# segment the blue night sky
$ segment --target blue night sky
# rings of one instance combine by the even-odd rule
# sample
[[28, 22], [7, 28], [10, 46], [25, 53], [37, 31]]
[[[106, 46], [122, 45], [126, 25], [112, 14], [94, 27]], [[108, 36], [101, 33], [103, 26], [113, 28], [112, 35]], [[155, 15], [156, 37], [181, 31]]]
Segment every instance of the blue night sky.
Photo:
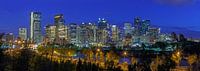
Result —
[[42, 13], [42, 26], [43, 28], [46, 24], [53, 23], [53, 16], [56, 14], [60, 13], [64, 14], [65, 20], [66, 20], [66, 24], [71, 23], [91, 22], [95, 22], [97, 21], [99, 17], [104, 18], [105, 18], [112, 24], [122, 25], [124, 21], [125, 22], [133, 22], [134, 17], [140, 16], [141, 18], [145, 19], [149, 19], [151, 20], [153, 25], [159, 26], [176, 27], [186, 28], [190, 30], [196, 31], [200, 31], [200, 1], [198, 0], [1, 0], [0, 5], [0, 32], [12, 32], [16, 34], [18, 32], [18, 28], [21, 27], [25, 27], [29, 28], [30, 20], [30, 12], [33, 11], [38, 11]]

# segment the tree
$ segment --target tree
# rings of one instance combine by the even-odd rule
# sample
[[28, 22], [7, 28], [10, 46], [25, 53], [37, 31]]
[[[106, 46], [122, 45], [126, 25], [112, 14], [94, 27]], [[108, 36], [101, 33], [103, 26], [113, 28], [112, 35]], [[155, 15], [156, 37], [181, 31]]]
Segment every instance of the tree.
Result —
[[178, 66], [179, 64], [181, 59], [182, 59], [181, 55], [181, 51], [178, 50], [172, 54], [171, 58]]
[[137, 58], [133, 57], [131, 57], [131, 64], [133, 64], [133, 65], [137, 63]]
[[187, 60], [190, 65], [190, 71], [191, 71], [192, 65], [193, 63], [197, 61], [197, 55], [195, 54], [191, 54], [193, 55], [189, 55]]
[[111, 49], [110, 51], [106, 53], [106, 61], [110, 62], [111, 61], [114, 59], [114, 55], [115, 55], [113, 51]]

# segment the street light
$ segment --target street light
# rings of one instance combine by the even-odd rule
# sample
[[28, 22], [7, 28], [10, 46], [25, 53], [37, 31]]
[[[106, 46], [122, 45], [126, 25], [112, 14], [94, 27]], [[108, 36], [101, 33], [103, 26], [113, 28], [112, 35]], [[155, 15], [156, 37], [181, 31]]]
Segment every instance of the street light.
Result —
[[126, 50], [124, 53], [123, 51], [124, 56], [128, 55], [127, 54]]
[[123, 52], [124, 60], [125, 62], [125, 56], [127, 56], [127, 52], [125, 51]]
[[97, 52], [100, 52], [100, 49], [98, 47]]
[[96, 57], [95, 62], [98, 63], [96, 62], [98, 58], [98, 61], [100, 59], [99, 54], [100, 50], [101, 52], [100, 48], [97, 48]]
[[180, 56], [180, 52], [178, 50], [177, 55], [178, 56]]

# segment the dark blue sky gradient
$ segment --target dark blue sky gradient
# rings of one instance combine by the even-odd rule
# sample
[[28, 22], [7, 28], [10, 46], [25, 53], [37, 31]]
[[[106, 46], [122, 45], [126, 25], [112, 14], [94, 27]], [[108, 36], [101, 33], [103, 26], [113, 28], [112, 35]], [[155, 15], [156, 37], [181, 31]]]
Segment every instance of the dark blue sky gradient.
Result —
[[46, 24], [53, 23], [53, 17], [54, 15], [59, 13], [63, 13], [66, 21], [66, 24], [74, 22], [74, 23], [89, 22], [96, 22], [100, 16], [101, 17], [106, 18], [111, 24], [115, 24], [122, 25], [124, 21], [125, 22], [133, 22], [133, 18], [137, 16], [139, 16], [143, 18], [144, 19], [149, 19], [151, 20], [153, 25], [161, 26], [178, 27], [186, 27], [186, 28], [191, 30], [200, 31], [200, 1], [198, 0], [1, 0], [0, 5], [0, 32], [12, 32], [17, 33], [19, 27], [25, 27], [29, 28], [30, 20], [30, 12], [33, 11], [37, 11], [42, 12], [42, 26], [43, 28]]

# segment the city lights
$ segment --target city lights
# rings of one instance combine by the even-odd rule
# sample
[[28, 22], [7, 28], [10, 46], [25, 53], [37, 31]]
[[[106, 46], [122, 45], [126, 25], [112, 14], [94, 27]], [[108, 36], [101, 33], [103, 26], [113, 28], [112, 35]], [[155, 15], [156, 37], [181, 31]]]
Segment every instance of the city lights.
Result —
[[[66, 23], [64, 18], [64, 14], [55, 14], [52, 24], [47, 24], [43, 29], [41, 24], [42, 14], [41, 12], [31, 12], [30, 19], [30, 28], [21, 27], [17, 30], [19, 35], [17, 37], [12, 33], [3, 34], [1, 42], [3, 47], [2, 52], [3, 57], [7, 57], [9, 59], [10, 55], [10, 61], [14, 60], [18, 61], [19, 59], [28, 60], [26, 66], [33, 66], [36, 71], [44, 65], [48, 66], [52, 66], [59, 70], [71, 71], [82, 71], [80, 70], [76, 70], [83, 67], [87, 67], [83, 70], [91, 69], [87, 71], [115, 71], [119, 70], [126, 71], [160, 71], [172, 71], [176, 70], [180, 71], [184, 68], [181, 65], [184, 59], [189, 64], [184, 70], [192, 70], [193, 64], [198, 63], [199, 51], [200, 50], [197, 46], [200, 44], [198, 42], [188, 41], [182, 33], [178, 36], [174, 32], [170, 34], [168, 33], [161, 33], [161, 28], [153, 26], [151, 20], [144, 20], [139, 17], [135, 17], [133, 22], [125, 22], [123, 26], [113, 24], [104, 18], [100, 18], [96, 22], [72, 23]], [[191, 47], [194, 46], [195, 50], [187, 47]], [[37, 68], [38, 64], [42, 66]], [[69, 70], [65, 70], [64, 68], [69, 68]], [[30, 32], [28, 35], [28, 28]], [[186, 51], [190, 49], [192, 51]], [[41, 63], [36, 63], [38, 62], [43, 62]], [[44, 34], [42, 34], [43, 32], [44, 29]], [[54, 66], [57, 65], [58, 67]]]

